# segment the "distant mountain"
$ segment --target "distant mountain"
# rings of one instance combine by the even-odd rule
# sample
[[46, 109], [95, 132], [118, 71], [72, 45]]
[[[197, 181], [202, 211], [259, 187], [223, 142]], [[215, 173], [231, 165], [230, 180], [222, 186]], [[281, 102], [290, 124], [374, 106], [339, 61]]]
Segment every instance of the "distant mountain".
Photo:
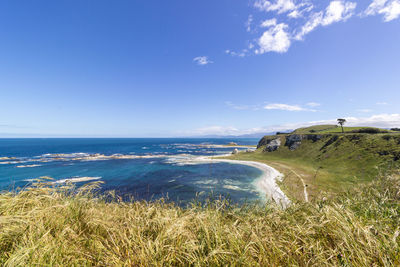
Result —
[[[212, 135], [194, 136], [197, 138], [261, 138], [267, 135], [274, 135], [277, 133], [275, 132], [267, 132], [265, 133], [259, 133], [240, 135]], [[287, 132], [291, 132], [289, 131], [284, 131]]]

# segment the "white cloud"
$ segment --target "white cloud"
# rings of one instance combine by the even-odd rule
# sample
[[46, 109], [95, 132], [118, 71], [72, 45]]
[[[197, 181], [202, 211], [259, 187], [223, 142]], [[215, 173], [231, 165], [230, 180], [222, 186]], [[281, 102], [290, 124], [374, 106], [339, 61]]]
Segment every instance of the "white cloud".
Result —
[[304, 2], [304, 3], [298, 5], [297, 7], [298, 8], [294, 10], [287, 15], [289, 18], [296, 19], [300, 18], [304, 16], [304, 13], [310, 12], [313, 8], [314, 10], [314, 5], [308, 2]]
[[[292, 40], [302, 40], [304, 36], [320, 26], [327, 26], [334, 23], [348, 20], [354, 13], [357, 3], [343, 0], [334, 0], [330, 2], [327, 7], [323, 10], [312, 12], [315, 7], [310, 0], [277, 0], [273, 1], [261, 0], [257, 0], [254, 5], [258, 10], [269, 12], [275, 12], [276, 14], [287, 13], [288, 18], [297, 19], [302, 18], [303, 23], [299, 22], [294, 23], [278, 22], [276, 17], [265, 20], [260, 23], [260, 28], [268, 28], [257, 40], [258, 47], [253, 50], [256, 54], [262, 54], [270, 52], [274, 52], [283, 53], [287, 52], [291, 45]], [[255, 19], [251, 16], [251, 22]]]
[[323, 12], [319, 12], [317, 13], [313, 13], [306, 23], [301, 27], [297, 34], [295, 34], [294, 39], [297, 40], [302, 40], [304, 36], [312, 31], [322, 23], [323, 19]]
[[301, 14], [298, 10], [295, 10], [291, 12], [288, 14], [288, 17], [293, 18], [298, 18], [302, 15]]
[[286, 30], [289, 25], [282, 23], [277, 24], [275, 19], [268, 21], [264, 21], [265, 25], [268, 25], [269, 29], [263, 33], [263, 34], [258, 40], [258, 44], [259, 48], [254, 51], [258, 54], [263, 54], [269, 52], [275, 52], [282, 53], [286, 52], [289, 48], [291, 43], [289, 34]]
[[240, 130], [234, 127], [230, 126], [206, 126], [208, 127], [199, 128], [192, 131], [188, 134], [191, 135], [199, 136], [206, 135], [236, 135], [236, 134], [241, 132]]
[[363, 15], [367, 16], [380, 14], [384, 15], [384, 21], [387, 22], [396, 19], [400, 16], [400, 0], [373, 0], [373, 1], [363, 13]]
[[241, 110], [246, 110], [250, 108], [248, 105], [239, 105], [235, 104], [230, 101], [226, 101], [225, 104], [230, 107], [234, 109]]
[[386, 102], [377, 102], [376, 105], [388, 105], [388, 103]]
[[294, 37], [295, 40], [303, 40], [304, 36], [312, 31], [319, 26], [327, 26], [331, 24], [336, 22], [345, 21], [351, 17], [354, 13], [357, 4], [353, 2], [348, 2], [340, 0], [330, 2], [324, 13], [323, 11], [312, 13], [309, 18], [305, 24], [297, 32]]
[[322, 23], [323, 26], [329, 25], [335, 22], [344, 21], [345, 21], [352, 16], [357, 5], [355, 2], [346, 2], [341, 0], [331, 1], [330, 3], [326, 10]]
[[359, 109], [356, 111], [364, 113], [369, 113], [373, 111], [374, 110], [368, 109]]
[[262, 22], [260, 26], [261, 27], [265, 28], [268, 27], [274, 26], [278, 23], [277, 22], [276, 18], [272, 18], [274, 19], [269, 19]]
[[[355, 127], [357, 126], [388, 128], [400, 127], [400, 114], [379, 114], [377, 115], [373, 115], [369, 117], [344, 117], [346, 120], [346, 126], [350, 126]], [[308, 122], [289, 124], [284, 124], [275, 126], [267, 127], [263, 127], [267, 132], [278, 131], [282, 131], [296, 129], [302, 127], [306, 127], [315, 125], [332, 124], [337, 124], [337, 119], [329, 119], [325, 120], [313, 121]]]
[[227, 49], [229, 50], [225, 50], [225, 53], [231, 55], [231, 56], [240, 57], [245, 57], [247, 52], [249, 51], [247, 49], [243, 49], [241, 52], [237, 52]]
[[260, 110], [261, 108], [261, 106], [259, 105], [249, 105], [235, 104], [230, 101], [226, 101], [225, 104], [229, 107], [238, 110]]
[[251, 15], [249, 15], [248, 19], [245, 24], [247, 32], [250, 32], [251, 31], [251, 27], [253, 20], [253, 16]]
[[199, 65], [205, 65], [213, 63], [213, 61], [209, 60], [207, 56], [198, 56], [200, 57], [196, 57], [192, 60], [195, 62]]
[[305, 105], [311, 107], [317, 107], [322, 105], [319, 103], [314, 102], [310, 102]]
[[[245, 105], [232, 103], [231, 101], [227, 101], [226, 100], [225, 105], [231, 108], [238, 110], [253, 110], [255, 111], [264, 109], [265, 110], [274, 110], [295, 111], [310, 111], [314, 112], [317, 110], [307, 108], [300, 105], [293, 105], [278, 103], [274, 103], [265, 105]], [[305, 106], [313, 108], [320, 106], [320, 103], [310, 102], [306, 104], [305, 105]]]
[[[255, 21], [258, 16], [252, 15], [249, 16], [245, 25], [247, 31], [253, 34], [257, 33], [256, 26], [260, 28], [268, 28], [251, 41], [251, 45], [246, 52], [234, 52], [229, 54], [236, 56], [245, 56], [251, 53], [262, 54], [270, 52], [284, 53], [288, 51], [294, 39], [298, 41], [303, 40], [305, 36], [316, 28], [329, 25], [340, 22], [345, 22], [355, 14], [357, 6], [357, 1], [339, 0], [331, 0], [325, 7], [319, 8], [324, 1], [310, 0], [253, 0], [255, 8], [263, 12], [268, 12], [269, 17], [259, 22]], [[372, 0], [372, 2], [365, 11], [362, 12], [361, 16], [368, 16], [380, 14], [384, 16], [384, 21], [390, 21], [400, 17], [400, 0]], [[319, 3], [314, 5], [313, 3]]]
[[271, 1], [261, 0], [257, 0], [254, 5], [254, 6], [260, 10], [269, 12], [270, 11], [275, 11], [279, 14], [290, 11], [296, 9], [297, 6], [295, 4], [293, 0], [279, 0]]
[[362, 118], [350, 117], [346, 118], [347, 121], [349, 126], [372, 126], [384, 128], [388, 128], [399, 127], [400, 125], [400, 114], [381, 114], [377, 115], [373, 115], [369, 117]]
[[316, 111], [310, 109], [304, 108], [298, 105], [292, 105], [276, 103], [274, 104], [269, 104], [265, 106], [264, 105], [264, 109], [269, 110], [276, 110], [293, 111]]

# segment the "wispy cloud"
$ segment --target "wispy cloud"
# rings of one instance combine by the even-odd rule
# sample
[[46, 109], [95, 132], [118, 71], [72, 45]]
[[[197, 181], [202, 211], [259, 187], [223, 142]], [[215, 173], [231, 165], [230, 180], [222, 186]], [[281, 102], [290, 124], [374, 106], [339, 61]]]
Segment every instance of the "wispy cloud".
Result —
[[264, 105], [264, 109], [269, 110], [274, 110], [291, 111], [310, 111], [315, 112], [316, 110], [305, 108], [298, 105], [292, 105], [279, 103], [275, 103], [273, 104], [269, 104], [265, 106]]
[[228, 54], [232, 56], [241, 57], [245, 57], [248, 50], [247, 49], [243, 49], [243, 50], [239, 52], [234, 51], [227, 49], [229, 50], [225, 50], [225, 53]]
[[359, 109], [356, 111], [364, 113], [369, 113], [373, 111], [374, 110], [368, 109]]
[[368, 7], [361, 15], [366, 16], [368, 16], [380, 14], [384, 16], [384, 21], [387, 22], [396, 19], [400, 17], [400, 0], [373, 0], [371, 4]]
[[204, 127], [196, 129], [190, 132], [189, 133], [188, 135], [200, 136], [205, 135], [235, 135], [240, 132], [241, 133], [242, 131], [234, 127], [230, 126], [206, 126], [208, 127]]
[[192, 60], [195, 62], [199, 65], [205, 65], [213, 63], [213, 61], [209, 60], [210, 59], [206, 56], [199, 56], [197, 57], [196, 57]]
[[229, 107], [238, 110], [259, 110], [261, 109], [261, 105], [249, 105], [235, 104], [230, 101], [226, 101], [225, 104]]
[[311, 107], [317, 107], [322, 105], [319, 103], [314, 102], [310, 102], [305, 105]]
[[245, 24], [247, 32], [251, 32], [253, 20], [253, 15], [249, 15], [248, 19]]
[[310, 11], [315, 7], [308, 1], [303, 1], [295, 2], [291, 0], [284, 0], [270, 1], [262, 0], [260, 1], [256, 1], [254, 6], [260, 10], [268, 12], [275, 12], [278, 14], [289, 12], [288, 17], [294, 19], [303, 18], [304, 14], [308, 12], [308, 16], [300, 27], [295, 26], [293, 29], [288, 23], [282, 22], [278, 22], [276, 18], [269, 19], [265, 20], [260, 24], [260, 28], [267, 28], [259, 38], [257, 42], [258, 46], [254, 51], [257, 54], [263, 54], [269, 52], [274, 52], [283, 53], [287, 52], [293, 40], [302, 40], [304, 36], [320, 26], [327, 26], [331, 24], [349, 19], [354, 13], [357, 3], [340, 0], [331, 1], [324, 11], [312, 12]]
[[388, 105], [388, 103], [386, 102], [377, 102], [376, 105]]
[[293, 111], [310, 111], [315, 112], [316, 110], [308, 108], [309, 107], [314, 108], [320, 106], [320, 104], [319, 103], [311, 102], [308, 103], [303, 106], [299, 105], [294, 105], [279, 103], [272, 103], [261, 105], [260, 104], [254, 105], [250, 105], [236, 104], [230, 101], [225, 101], [225, 105], [231, 108], [238, 110], [255, 110], [253, 111], [262, 110], [272, 110]]
[[295, 4], [293, 0], [279, 0], [273, 1], [261, 0], [257, 0], [254, 5], [254, 7], [258, 8], [260, 10], [269, 12], [270, 11], [275, 11], [279, 14], [298, 9], [296, 4]]
[[20, 125], [10, 124], [0, 124], [0, 128], [4, 128], [17, 129], [30, 129], [33, 127]]
[[263, 54], [271, 52], [282, 53], [286, 53], [294, 41], [299, 41], [304, 40], [306, 35], [318, 28], [328, 26], [335, 23], [344, 22], [358, 14], [362, 17], [377, 15], [383, 15], [385, 23], [400, 17], [400, 0], [372, 0], [372, 3], [364, 10], [357, 10], [357, 1], [337, 0], [329, 1], [326, 5], [321, 7], [321, 2], [314, 0], [255, 0], [253, 5], [255, 9], [261, 12], [261, 16], [265, 13], [265, 19], [257, 21], [258, 16], [250, 15], [245, 23], [246, 29], [250, 34], [257, 34], [251, 42], [253, 46], [243, 53], [235, 52], [230, 51], [228, 54], [235, 56], [239, 55], [242, 57], [253, 53], [258, 54]]
[[295, 33], [294, 38], [296, 40], [302, 40], [305, 36], [305, 35], [309, 33], [319, 26], [327, 26], [334, 23], [348, 20], [354, 13], [357, 4], [353, 2], [337, 1], [332, 1], [328, 6], [325, 11], [322, 11], [311, 14], [310, 17], [302, 27]]

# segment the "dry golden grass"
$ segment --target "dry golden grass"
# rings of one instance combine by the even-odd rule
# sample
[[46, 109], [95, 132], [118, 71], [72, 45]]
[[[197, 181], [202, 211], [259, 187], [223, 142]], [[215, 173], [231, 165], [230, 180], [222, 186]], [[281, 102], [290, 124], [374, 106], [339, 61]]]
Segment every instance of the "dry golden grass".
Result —
[[68, 186], [57, 188], [43, 181], [17, 193], [4, 193], [0, 195], [0, 265], [5, 266], [219, 266], [227, 265], [236, 266], [390, 266], [400, 265], [400, 180], [398, 174], [385, 174], [370, 184], [340, 195], [333, 199], [308, 203], [295, 203], [285, 210], [271, 204], [263, 206], [234, 206], [221, 199], [201, 204], [193, 203], [190, 207], [182, 208], [162, 200], [155, 202], [138, 201], [128, 203], [117, 201], [105, 201], [105, 197], [98, 196], [92, 193], [99, 184], [95, 183], [79, 188]]

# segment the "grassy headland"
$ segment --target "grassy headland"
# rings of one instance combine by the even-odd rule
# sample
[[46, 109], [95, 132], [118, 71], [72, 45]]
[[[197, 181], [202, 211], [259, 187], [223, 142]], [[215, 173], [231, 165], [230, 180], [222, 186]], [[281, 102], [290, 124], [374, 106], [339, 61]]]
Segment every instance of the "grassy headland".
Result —
[[[228, 157], [232, 159], [260, 161], [274, 167], [283, 173], [285, 177], [281, 186], [290, 198], [300, 200], [304, 200], [302, 179], [306, 185], [311, 198], [315, 197], [322, 192], [332, 194], [348, 189], [360, 183], [370, 182], [379, 174], [379, 170], [388, 168], [400, 159], [400, 134], [395, 132], [379, 133], [386, 131], [376, 128], [356, 127], [345, 127], [345, 134], [336, 132], [341, 128], [330, 125], [321, 125], [296, 130], [292, 133], [272, 136], [266, 136], [260, 140], [257, 151], [250, 153], [241, 153]], [[273, 140], [279, 140], [280, 146], [275, 150], [269, 151], [267, 146]], [[371, 131], [377, 134], [361, 133], [357, 132]], [[291, 143], [296, 145], [291, 147]]]

